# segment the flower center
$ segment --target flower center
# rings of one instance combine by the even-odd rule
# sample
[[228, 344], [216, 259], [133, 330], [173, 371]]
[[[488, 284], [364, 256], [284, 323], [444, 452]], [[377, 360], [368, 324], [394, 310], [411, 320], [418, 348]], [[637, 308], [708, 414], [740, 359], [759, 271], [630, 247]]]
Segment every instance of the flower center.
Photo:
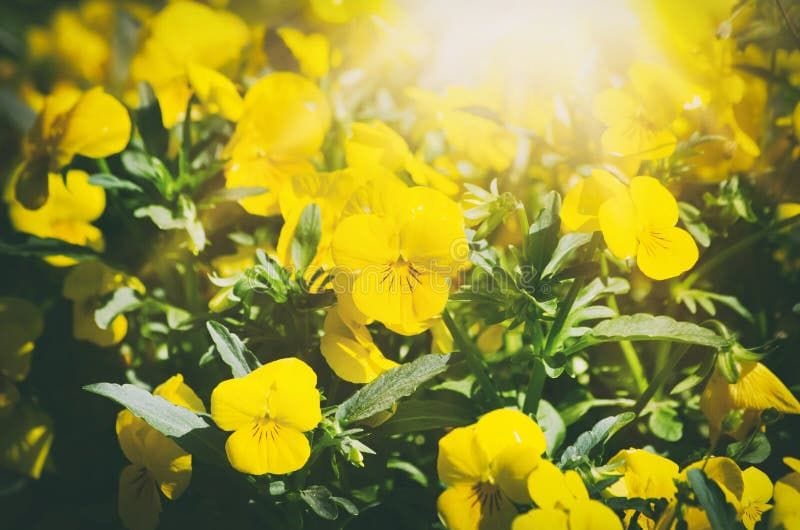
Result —
[[486, 514], [493, 514], [501, 509], [502, 493], [498, 486], [489, 482], [478, 482], [473, 487], [473, 493], [475, 500], [472, 502], [478, 502], [481, 506], [481, 513]]
[[381, 276], [379, 282], [379, 287], [388, 289], [393, 292], [397, 290], [404, 293], [408, 293], [413, 292], [417, 285], [421, 283], [420, 277], [421, 272], [412, 262], [401, 259], [393, 263], [386, 265], [381, 272]]

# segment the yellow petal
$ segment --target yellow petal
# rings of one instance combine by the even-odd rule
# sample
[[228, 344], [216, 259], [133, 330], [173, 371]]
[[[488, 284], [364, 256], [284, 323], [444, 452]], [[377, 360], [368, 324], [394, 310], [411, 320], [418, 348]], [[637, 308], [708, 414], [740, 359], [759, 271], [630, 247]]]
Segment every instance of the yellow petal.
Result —
[[567, 512], [556, 509], [534, 509], [526, 513], [515, 518], [512, 525], [512, 530], [540, 530], [544, 529], [551, 530], [570, 530]]
[[362, 123], [356, 122], [351, 125], [351, 133], [345, 144], [345, 152], [348, 165], [354, 167], [369, 167], [377, 165], [382, 166], [393, 172], [403, 168], [408, 158], [412, 156], [408, 146], [404, 139], [397, 133], [382, 122], [378, 121], [373, 121], [368, 123]]
[[564, 481], [568, 490], [576, 501], [583, 501], [589, 499], [588, 491], [579, 474], [574, 470], [567, 470], [564, 474]]
[[630, 185], [630, 194], [636, 210], [640, 225], [644, 228], [658, 228], [675, 226], [679, 217], [678, 203], [668, 189], [655, 178], [644, 176], [637, 176], [632, 179]]
[[438, 444], [437, 473], [440, 481], [447, 485], [453, 485], [461, 483], [474, 483], [479, 482], [488, 470], [489, 462], [483, 452], [477, 444], [475, 438], [475, 426], [471, 426], [455, 428], [439, 440]]
[[517, 511], [513, 504], [494, 486], [485, 484], [458, 484], [448, 488], [438, 497], [437, 506], [440, 517], [449, 530], [509, 530], [513, 519], [517, 515]]
[[348, 217], [342, 220], [337, 227], [333, 237], [332, 246], [333, 259], [337, 267], [350, 274], [355, 274], [363, 271], [372, 274], [377, 274], [375, 268], [395, 262], [399, 252], [397, 238], [391, 233], [390, 229], [382, 219], [376, 215], [359, 214]]
[[269, 417], [283, 427], [290, 427], [301, 432], [306, 432], [316, 427], [321, 420], [320, 397], [319, 391], [312, 386], [302, 385], [294, 376], [290, 375], [284, 379], [277, 380], [270, 393], [268, 403]]
[[527, 480], [527, 484], [529, 496], [539, 508], [550, 509], [557, 508], [564, 509], [568, 509], [575, 503], [575, 499], [568, 487], [563, 474], [554, 464], [547, 460], [541, 460], [539, 464], [530, 474]]
[[222, 74], [214, 70], [195, 63], [187, 66], [187, 73], [189, 82], [197, 97], [211, 114], [218, 114], [229, 121], [238, 121], [242, 113], [243, 107], [243, 100], [232, 81]]
[[205, 406], [195, 392], [185, 383], [182, 374], [175, 374], [153, 390], [153, 394], [161, 397], [175, 404], [197, 412], [206, 412]]
[[277, 474], [285, 474], [301, 469], [310, 456], [310, 444], [302, 433], [290, 427], [284, 427], [274, 422], [253, 422], [230, 435], [226, 443], [226, 451], [229, 461], [234, 469], [243, 473], [261, 475], [268, 473]]
[[95, 317], [95, 311], [97, 308], [96, 299], [77, 300], [73, 304], [73, 334], [76, 339], [91, 342], [102, 347], [108, 347], [120, 343], [127, 333], [128, 327], [127, 318], [123, 315], [116, 316], [109, 325], [107, 329], [102, 329], [96, 324]]
[[491, 472], [495, 482], [507, 497], [516, 503], [525, 504], [529, 502], [529, 497], [527, 489], [527, 478], [530, 473], [539, 463], [541, 459], [541, 452], [537, 453], [538, 448], [529, 444], [512, 444], [500, 452], [491, 463]]
[[739, 515], [742, 522], [748, 530], [754, 530], [757, 523], [761, 520], [764, 513], [773, 507], [767, 503], [771, 500], [773, 493], [773, 486], [771, 481], [766, 474], [754, 467], [749, 467], [743, 471], [744, 487]]
[[517, 410], [509, 409], [497, 409], [482, 416], [476, 424], [475, 433], [477, 443], [490, 460], [494, 459], [502, 451], [512, 445], [523, 444], [529, 447], [534, 454], [538, 456], [545, 452], [546, 440], [542, 431], [535, 421], [525, 414]]
[[791, 457], [784, 457], [783, 460], [784, 464], [785, 464], [790, 467], [793, 471], [800, 473], [800, 459]]
[[146, 454], [144, 444], [145, 437], [148, 431], [152, 428], [142, 420], [134, 415], [129, 410], [123, 410], [118, 413], [115, 428], [120, 447], [127, 459], [132, 463], [145, 466], [146, 462]]
[[718, 483], [723, 489], [729, 502], [738, 502], [742, 497], [744, 489], [744, 481], [741, 469], [738, 466], [732, 459], [725, 457], [713, 457], [706, 460], [702, 460], [694, 463], [686, 467], [681, 473], [684, 478], [688, 469], [701, 469], [712, 480]]
[[637, 220], [635, 207], [629, 196], [617, 196], [607, 201], [600, 207], [598, 220], [605, 242], [611, 252], [616, 256], [623, 259], [636, 255], [638, 245], [637, 236]]
[[606, 125], [614, 125], [626, 120], [635, 115], [637, 108], [635, 100], [625, 91], [618, 89], [609, 89], [602, 92], [595, 97], [593, 110], [596, 117]]
[[426, 162], [419, 156], [419, 155], [409, 157], [405, 163], [405, 167], [415, 184], [423, 186], [429, 186], [433, 189], [450, 196], [456, 195], [460, 189], [457, 183], [452, 181], [450, 177], [443, 174]]
[[603, 203], [614, 196], [627, 194], [627, 189], [623, 183], [609, 172], [599, 169], [593, 169], [590, 176], [581, 180], [569, 190], [564, 199], [561, 211], [561, 218], [566, 229], [572, 231], [592, 232], [600, 229], [598, 220], [599, 210]]
[[648, 122], [635, 118], [610, 127], [602, 134], [601, 141], [604, 150], [611, 154], [619, 156], [637, 156], [646, 160], [653, 160], [668, 157], [674, 152], [677, 140], [674, 134], [667, 129], [652, 129]]
[[59, 152], [79, 154], [92, 158], [99, 158], [109, 156], [123, 150], [128, 143], [131, 133], [131, 122], [127, 109], [117, 100], [108, 94], [100, 87], [95, 87], [82, 95], [67, 117], [64, 132], [58, 144]]
[[763, 364], [758, 362], [741, 362], [739, 381], [733, 385], [729, 385], [731, 403], [736, 408], [755, 410], [765, 410], [769, 408], [774, 408], [780, 412], [790, 414], [800, 414], [800, 402], [773, 372]]
[[770, 516], [770, 521], [769, 528], [779, 528], [785, 530], [795, 530], [800, 529], [800, 473], [796, 472], [787, 475], [775, 483], [774, 494], [774, 507]]
[[220, 428], [226, 431], [232, 431], [250, 426], [253, 422], [265, 417], [267, 413], [267, 396], [269, 389], [258, 377], [254, 378], [252, 373], [247, 376], [223, 381], [216, 386], [211, 395], [211, 414], [214, 421]]
[[624, 526], [614, 511], [600, 502], [592, 500], [585, 500], [576, 503], [571, 510], [569, 514], [569, 526], [570, 530], [622, 530]]
[[677, 464], [669, 459], [642, 449], [630, 449], [621, 451], [609, 460], [608, 464], [613, 467], [613, 471], [621, 474], [622, 478], [606, 489], [611, 495], [629, 498], [658, 498], [673, 499], [677, 490], [673, 480], [679, 475], [679, 468]]
[[120, 475], [118, 495], [118, 511], [124, 527], [129, 530], [155, 530], [158, 526], [161, 503], [156, 483], [144, 467], [137, 465], [129, 465], [124, 468]]
[[688, 232], [675, 226], [668, 228], [650, 229], [639, 234], [639, 243], [637, 255], [637, 265], [644, 274], [650, 278], [657, 280], [663, 280], [678, 276], [692, 268], [700, 257], [696, 242]]
[[[463, 215], [458, 204], [440, 192], [427, 187], [413, 187], [406, 190], [403, 199], [408, 209], [402, 222], [400, 233], [400, 251], [404, 259], [431, 271], [448, 276], [455, 275], [460, 264], [466, 261], [469, 251], [464, 229]], [[431, 230], [434, 225], [437, 230]]]
[[31, 354], [34, 348], [34, 342], [42, 332], [44, 323], [42, 315], [36, 306], [24, 299], [5, 297], [0, 297], [0, 334], [3, 338], [3, 343], [0, 347], [0, 374], [5, 376], [15, 381], [21, 381], [26, 378], [30, 370]]
[[327, 75], [331, 61], [331, 51], [328, 39], [322, 34], [318, 33], [304, 34], [298, 30], [290, 27], [282, 27], [276, 31], [299, 63], [300, 71], [308, 77], [317, 79]]
[[158, 482], [160, 490], [168, 499], [173, 500], [179, 498], [188, 486], [192, 475], [192, 457], [173, 441], [151, 427], [145, 432], [144, 445], [146, 466], [152, 477]]
[[320, 347], [321, 353], [332, 370], [343, 380], [355, 383], [366, 383], [370, 382], [383, 372], [397, 366], [395, 362], [385, 358], [378, 348], [373, 342], [365, 326], [361, 326], [359, 335], [363, 337], [365, 332], [369, 340], [364, 340], [351, 330], [342, 320], [337, 309], [329, 310], [324, 323], [324, 334], [321, 340]]
[[233, 150], [231, 159], [225, 170], [226, 188], [230, 189], [243, 188], [264, 188], [265, 192], [245, 197], [238, 201], [244, 210], [253, 215], [270, 216], [278, 213], [278, 199], [280, 191], [285, 183], [294, 175], [299, 175], [313, 172], [313, 166], [305, 160], [289, 158], [288, 159], [264, 156], [258, 153], [257, 147], [243, 146], [241, 148]]

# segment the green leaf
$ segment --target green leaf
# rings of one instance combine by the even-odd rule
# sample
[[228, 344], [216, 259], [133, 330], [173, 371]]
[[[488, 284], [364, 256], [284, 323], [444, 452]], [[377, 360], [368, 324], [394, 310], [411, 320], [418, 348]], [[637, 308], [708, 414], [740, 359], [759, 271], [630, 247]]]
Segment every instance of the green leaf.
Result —
[[683, 434], [683, 423], [679, 420], [677, 412], [671, 406], [661, 405], [654, 410], [649, 417], [648, 424], [651, 431], [657, 437], [667, 441], [675, 442], [681, 439]]
[[404, 472], [414, 481], [424, 487], [428, 488], [428, 480], [424, 473], [415, 465], [409, 462], [397, 459], [398, 458], [390, 458], [387, 462], [386, 466], [388, 469], [392, 469]]
[[224, 188], [216, 191], [209, 196], [202, 202], [201, 206], [203, 206], [225, 202], [234, 202], [249, 197], [260, 195], [267, 192], [269, 188], [263, 187], [239, 187], [235, 188]]
[[138, 308], [141, 304], [136, 291], [129, 287], [118, 288], [103, 306], [95, 310], [94, 316], [95, 322], [98, 327], [105, 330], [118, 315], [132, 310]]
[[633, 315], [627, 315], [603, 321], [598, 324], [578, 341], [565, 349], [564, 355], [569, 355], [595, 344], [625, 340], [636, 341], [668, 341], [705, 346], [717, 349], [722, 349], [728, 346], [728, 340], [709, 329], [689, 322], [678, 321], [666, 316], [656, 316], [642, 313]]
[[430, 354], [420, 357], [409, 363], [401, 365], [380, 375], [377, 379], [361, 388], [339, 406], [336, 413], [336, 418], [342, 425], [365, 419], [377, 413], [388, 409], [401, 398], [413, 394], [418, 386], [445, 371], [450, 355]]
[[551, 276], [557, 273], [572, 254], [580, 247], [590, 242], [592, 238], [592, 233], [573, 232], [565, 235], [560, 238], [552, 256], [542, 272], [541, 277], [546, 277]]
[[164, 206], [160, 205], [150, 205], [138, 208], [134, 212], [134, 217], [139, 218], [150, 218], [155, 225], [162, 230], [173, 230], [185, 228], [186, 224], [184, 219], [174, 217], [173, 212]]
[[228, 467], [224, 449], [226, 434], [219, 430], [193, 411], [176, 405], [139, 387], [129, 384], [98, 383], [82, 387], [85, 390], [110, 399], [122, 405], [159, 432], [174, 439], [184, 450], [201, 459]]
[[720, 488], [714, 481], [710, 480], [702, 470], [698, 469], [690, 469], [687, 473], [689, 483], [696, 496], [698, 501], [703, 508], [711, 524], [712, 530], [740, 530], [745, 528], [737, 519], [735, 509], [725, 501], [725, 496]]
[[169, 136], [168, 132], [163, 125], [162, 114], [159, 103], [151, 86], [145, 82], [140, 82], [137, 87], [139, 98], [139, 106], [134, 112], [135, 121], [141, 137], [148, 152], [157, 156], [163, 155], [167, 151]]
[[636, 418], [636, 414], [632, 412], [626, 412], [618, 415], [605, 418], [596, 423], [592, 429], [579, 435], [574, 444], [566, 448], [562, 454], [560, 461], [561, 467], [573, 467], [589, 460], [589, 455], [593, 448], [600, 444], [604, 444], [609, 439], [624, 426], [631, 422]]
[[565, 439], [566, 431], [566, 426], [564, 421], [556, 409], [547, 400], [539, 400], [538, 409], [536, 415], [536, 420], [542, 429], [547, 441], [547, 455], [552, 456]]
[[357, 507], [353, 502], [346, 498], [334, 496], [330, 498], [337, 504], [343, 508], [351, 515], [355, 516], [359, 515], [359, 511]]
[[726, 449], [726, 454], [731, 458], [739, 462], [743, 462], [753, 464], [759, 464], [766, 460], [771, 453], [771, 445], [765, 434], [761, 432], [757, 432], [753, 437], [745, 440], [729, 444]]
[[242, 377], [248, 374], [260, 365], [255, 357], [245, 346], [239, 337], [231, 333], [223, 324], [213, 321], [207, 321], [207, 329], [222, 360], [229, 366], [234, 377]]
[[89, 183], [103, 188], [109, 190], [118, 190], [139, 192], [143, 192], [142, 188], [132, 181], [123, 179], [112, 174], [106, 173], [97, 173], [90, 176]]
[[557, 192], [552, 191], [545, 197], [543, 202], [544, 206], [528, 230], [526, 250], [527, 249], [526, 263], [534, 268], [534, 272], [539, 275], [549, 261], [557, 246], [560, 227], [560, 216], [561, 198]]
[[292, 261], [297, 271], [304, 271], [311, 262], [316, 254], [317, 249], [321, 236], [321, 211], [317, 204], [313, 203], [306, 206], [303, 210], [298, 221], [291, 244], [291, 253]]
[[325, 486], [315, 485], [299, 491], [300, 497], [316, 514], [324, 519], [331, 520], [335, 520], [339, 514], [337, 504], [333, 499], [331, 493]]
[[0, 241], [0, 255], [7, 255], [25, 257], [65, 256], [80, 260], [91, 258], [97, 258], [99, 254], [91, 248], [67, 243], [59, 239], [51, 238], [39, 238], [34, 236], [30, 236], [21, 244], [16, 245], [5, 243]]
[[477, 419], [478, 411], [467, 407], [462, 403], [440, 399], [410, 399], [398, 404], [397, 410], [393, 416], [380, 427], [381, 434], [385, 436], [396, 434], [401, 434], [456, 427], [467, 425], [472, 423]]
[[129, 150], [122, 153], [120, 159], [126, 171], [132, 175], [146, 180], [151, 182], [162, 195], [168, 199], [172, 199], [174, 194], [173, 185], [174, 178], [161, 160], [144, 152], [132, 150]]

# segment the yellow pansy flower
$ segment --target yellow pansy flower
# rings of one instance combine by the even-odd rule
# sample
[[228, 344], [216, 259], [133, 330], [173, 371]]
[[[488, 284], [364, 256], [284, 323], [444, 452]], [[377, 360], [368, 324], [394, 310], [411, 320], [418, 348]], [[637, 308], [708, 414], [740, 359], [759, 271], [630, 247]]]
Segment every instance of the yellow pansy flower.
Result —
[[3, 339], [3, 343], [0, 347], [0, 416], [4, 416], [12, 409], [19, 399], [19, 392], [14, 383], [22, 381], [27, 377], [30, 369], [31, 355], [34, 348], [34, 342], [42, 333], [44, 324], [42, 315], [38, 308], [27, 300], [9, 297], [0, 297], [0, 335]]
[[[50, 192], [44, 204], [38, 210], [30, 210], [13, 198], [13, 191], [7, 188], [6, 199], [9, 205], [9, 219], [16, 230], [44, 238], [56, 238], [75, 245], [86, 246], [98, 251], [104, 250], [104, 241], [102, 232], [91, 223], [102, 215], [106, 204], [105, 189], [89, 183], [89, 175], [81, 170], [70, 170], [64, 177], [56, 173], [50, 173], [47, 178]], [[77, 262], [68, 256], [47, 256], [46, 260], [54, 266], [69, 266]]]
[[[180, 497], [188, 486], [192, 476], [192, 456], [179, 447], [174, 441], [156, 430], [128, 410], [123, 410], [117, 415], [116, 432], [122, 452], [131, 463], [122, 470], [119, 481], [118, 504], [119, 515], [126, 529], [133, 530], [154, 530], [158, 525], [161, 502], [159, 491], [170, 501]], [[177, 374], [158, 386], [152, 393], [176, 405], [198, 412], [206, 412], [203, 403], [190, 387], [185, 384], [181, 374]]]
[[593, 169], [589, 177], [579, 180], [565, 195], [560, 213], [562, 221], [566, 230], [572, 231], [591, 232], [600, 230], [598, 215], [603, 203], [616, 196], [624, 196], [627, 192], [626, 186], [616, 177], [607, 171], [600, 169]]
[[147, 35], [131, 64], [131, 78], [133, 82], [146, 81], [152, 86], [160, 105], [164, 125], [169, 128], [182, 120], [193, 90], [209, 112], [215, 112], [230, 120], [237, 120], [242, 111], [238, 93], [233, 84], [222, 72], [234, 68], [240, 60], [241, 54], [250, 39], [250, 33], [245, 23], [234, 14], [191, 1], [171, 2], [149, 20], [146, 27]]
[[327, 75], [331, 66], [335, 66], [341, 56], [332, 49], [330, 43], [326, 36], [320, 33], [314, 33], [306, 34], [297, 29], [290, 27], [282, 27], [276, 31], [298, 62], [300, 73], [312, 79], [319, 79]]
[[226, 188], [253, 187], [267, 188], [264, 193], [239, 200], [243, 208], [250, 214], [268, 216], [278, 213], [278, 195], [283, 184], [293, 175], [311, 174], [315, 169], [308, 160], [318, 153], [331, 122], [331, 109], [324, 93], [310, 81], [297, 74], [282, 72], [268, 75], [260, 80], [249, 89], [244, 99], [243, 114], [223, 155], [230, 160], [225, 170]]
[[776, 482], [774, 486], [774, 508], [772, 511], [769, 524], [769, 529], [796, 530], [800, 529], [800, 459], [789, 457], [785, 457], [782, 461], [794, 471], [786, 475]]
[[46, 201], [48, 186], [48, 173], [58, 172], [78, 155], [94, 158], [101, 158], [120, 152], [126, 147], [131, 135], [131, 122], [127, 109], [115, 98], [104, 92], [103, 87], [96, 87], [82, 93], [72, 90], [60, 90], [47, 97], [33, 127], [23, 143], [23, 162], [16, 172], [16, 197], [28, 207], [38, 208]]
[[48, 415], [31, 404], [23, 402], [15, 408], [13, 414], [0, 419], [0, 466], [24, 474], [36, 480], [40, 477], [46, 463], [53, 440], [53, 423]]
[[527, 501], [526, 478], [530, 471], [543, 463], [541, 456], [547, 446], [544, 434], [536, 423], [522, 412], [510, 409], [498, 409], [484, 415], [476, 423], [466, 427], [456, 428], [439, 440], [439, 452], [437, 462], [437, 474], [447, 488], [439, 497], [437, 503], [439, 515], [449, 530], [508, 529], [517, 512], [513, 502], [523, 503]]
[[639, 176], [632, 179], [627, 194], [615, 196], [603, 203], [598, 212], [599, 225], [608, 248], [616, 257], [625, 258], [635, 256], [638, 267], [647, 276], [653, 279], [662, 280], [677, 276], [690, 269], [696, 262], [699, 255], [696, 243], [688, 232], [675, 226], [678, 221], [679, 214], [677, 202], [668, 189], [653, 177]]
[[467, 255], [462, 212], [458, 205], [440, 192], [424, 187], [400, 188], [394, 196], [378, 198], [387, 209], [381, 211], [368, 208], [365, 212], [348, 216], [340, 222], [333, 236], [332, 249], [334, 262], [350, 280], [346, 291], [351, 294], [354, 306], [367, 317], [377, 320], [400, 332], [419, 333], [419, 324], [439, 315], [447, 302], [450, 279], [466, 260]]
[[95, 311], [103, 297], [121, 287], [126, 286], [133, 288], [140, 292], [144, 292], [144, 287], [138, 279], [126, 275], [111, 268], [99, 261], [84, 261], [72, 268], [65, 279], [62, 292], [64, 297], [73, 302], [73, 334], [76, 339], [88, 341], [103, 347], [111, 346], [120, 342], [127, 335], [128, 325], [127, 318], [121, 314], [116, 316], [109, 325], [107, 329], [100, 329], [95, 320]]
[[366, 326], [362, 324], [346, 323], [341, 317], [337, 308], [329, 309], [324, 322], [323, 335], [320, 344], [320, 351], [328, 364], [337, 376], [346, 381], [354, 383], [369, 383], [384, 372], [397, 366], [397, 363], [386, 358], [375, 344]]
[[469, 107], [486, 108], [486, 101], [481, 95], [456, 87], [451, 87], [442, 96], [416, 88], [407, 89], [407, 94], [412, 101], [417, 104], [424, 115], [429, 116], [435, 126], [441, 128], [454, 155], [463, 157], [482, 169], [500, 172], [506, 170], [513, 160], [517, 149], [517, 138], [513, 133], [502, 125], [491, 119], [470, 111]]
[[229, 461], [235, 470], [254, 475], [273, 474], [286, 474], [302, 468], [310, 457], [310, 443], [303, 433], [313, 429], [321, 420], [320, 395], [316, 387], [316, 374], [306, 363], [296, 358], [284, 358], [264, 365], [245, 376], [221, 382], [214, 390], [211, 397], [211, 415], [216, 424], [225, 431], [233, 431], [227, 440], [225, 448]]
[[416, 184], [430, 186], [448, 195], [455, 195], [459, 190], [458, 185], [429, 165], [421, 157], [413, 155], [405, 140], [397, 133], [381, 121], [373, 121], [368, 123], [356, 122], [351, 125], [351, 133], [345, 144], [346, 159], [349, 166], [367, 168], [377, 166], [383, 167], [392, 172], [403, 170], [407, 171]]
[[550, 462], [543, 459], [531, 472], [527, 480], [527, 487], [530, 498], [536, 503], [537, 508], [515, 518], [511, 530], [535, 530], [542, 528], [557, 530], [622, 530], [623, 526], [616, 514], [601, 502], [590, 499], [584, 483], [576, 471], [570, 470], [563, 472]]
[[[727, 502], [732, 505], [737, 515], [737, 519], [741, 521], [748, 530], [753, 530], [755, 526], [760, 520], [763, 513], [771, 509], [769, 502], [773, 494], [773, 487], [771, 482], [765, 474], [756, 468], [750, 467], [743, 472], [734, 461], [725, 457], [713, 457], [706, 460], [702, 460], [689, 465], [681, 472], [680, 479], [686, 481], [687, 471], [691, 469], [700, 469], [719, 486], [723, 493]], [[690, 530], [712, 530], [711, 524], [706, 513], [702, 508], [694, 506], [683, 506], [683, 516], [687, 523]], [[662, 516], [661, 520], [656, 528], [666, 528], [666, 521], [673, 520], [675, 505], [673, 501]], [[676, 527], [674, 522], [670, 528]]]
[[633, 156], [648, 160], [663, 158], [670, 155], [674, 150], [677, 139], [670, 126], [680, 113], [683, 103], [690, 98], [691, 93], [686, 83], [678, 77], [677, 73], [667, 68], [653, 64], [638, 62], [632, 65], [628, 73], [630, 84], [626, 89], [608, 89], [598, 95], [594, 103], [594, 112], [598, 119], [607, 126], [601, 139], [604, 150], [619, 156]]
[[721, 433], [723, 421], [729, 412], [736, 410], [744, 410], [743, 423], [732, 435], [740, 439], [746, 436], [757, 423], [761, 412], [771, 408], [786, 414], [800, 414], [800, 402], [773, 372], [762, 363], [754, 361], [743, 361], [738, 363], [739, 377], [736, 383], [730, 384], [718, 366], [716, 366], [701, 396], [700, 407], [709, 422], [711, 440], [716, 440]]

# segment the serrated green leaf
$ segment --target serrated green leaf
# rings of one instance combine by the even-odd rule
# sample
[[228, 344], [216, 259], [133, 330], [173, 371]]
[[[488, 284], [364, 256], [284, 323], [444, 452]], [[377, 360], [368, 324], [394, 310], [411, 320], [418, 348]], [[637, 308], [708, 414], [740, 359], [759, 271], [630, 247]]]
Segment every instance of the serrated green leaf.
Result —
[[365, 419], [377, 413], [388, 409], [401, 398], [413, 394], [418, 386], [445, 371], [450, 355], [430, 354], [420, 357], [409, 363], [401, 365], [380, 375], [376, 380], [364, 386], [339, 406], [336, 413], [336, 418], [342, 425]]

